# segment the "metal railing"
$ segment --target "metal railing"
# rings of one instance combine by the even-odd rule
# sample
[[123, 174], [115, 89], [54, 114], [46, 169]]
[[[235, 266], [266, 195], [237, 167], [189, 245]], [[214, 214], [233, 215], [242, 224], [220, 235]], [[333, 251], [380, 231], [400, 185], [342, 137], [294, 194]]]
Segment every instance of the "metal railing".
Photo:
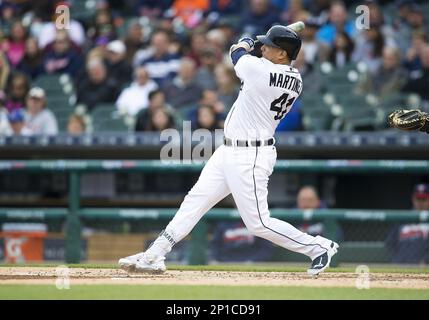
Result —
[[[171, 219], [177, 210], [173, 208], [157, 209], [120, 209], [114, 208], [98, 209], [81, 208], [80, 193], [80, 175], [85, 172], [104, 171], [173, 172], [198, 172], [203, 168], [203, 163], [195, 164], [185, 164], [176, 162], [166, 163], [154, 160], [143, 160], [139, 161], [129, 160], [78, 160], [26, 161], [15, 160], [11, 161], [0, 161], [0, 171], [17, 172], [69, 172], [69, 185], [68, 208], [38, 208], [34, 209], [18, 208], [0, 208], [0, 219], [13, 220], [46, 219], [62, 218], [66, 219], [66, 253], [65, 258], [67, 263], [76, 263], [80, 262], [81, 226], [80, 218], [93, 219]], [[397, 174], [424, 173], [429, 173], [429, 161], [362, 160], [278, 160], [275, 167], [276, 172], [317, 173], [357, 174], [368, 173], [393, 173]], [[325, 235], [330, 238], [335, 239], [338, 233], [338, 222], [342, 220], [361, 221], [411, 221], [420, 222], [429, 220], [429, 212], [424, 212], [397, 210], [364, 210], [324, 209], [312, 211], [306, 211], [283, 209], [274, 209], [270, 210], [272, 217], [288, 220], [300, 220], [304, 221], [315, 220], [323, 221], [325, 226]], [[207, 264], [206, 250], [207, 246], [207, 221], [211, 220], [234, 219], [239, 219], [239, 215], [236, 209], [212, 209], [197, 225], [192, 232], [190, 264]], [[333, 261], [334, 266], [339, 261]]]

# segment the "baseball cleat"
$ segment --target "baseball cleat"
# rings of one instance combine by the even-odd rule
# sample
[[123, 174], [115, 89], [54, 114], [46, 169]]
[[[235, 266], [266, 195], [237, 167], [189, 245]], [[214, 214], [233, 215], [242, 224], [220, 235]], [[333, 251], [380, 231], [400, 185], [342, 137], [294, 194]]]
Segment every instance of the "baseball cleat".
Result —
[[126, 271], [133, 271], [138, 260], [142, 257], [144, 253], [143, 252], [123, 258], [119, 259], [118, 264], [120, 268]]
[[156, 256], [148, 254], [143, 254], [138, 260], [133, 270], [134, 272], [156, 274], [163, 273], [166, 271], [166, 267], [164, 262], [165, 258], [166, 257], [160, 256]]
[[329, 267], [331, 260], [332, 257], [337, 253], [339, 245], [335, 242], [331, 242], [330, 249], [329, 247], [328, 251], [317, 257], [312, 261], [312, 265], [311, 266], [307, 271], [308, 274], [312, 276], [317, 277], [318, 274], [322, 272], [327, 268]]

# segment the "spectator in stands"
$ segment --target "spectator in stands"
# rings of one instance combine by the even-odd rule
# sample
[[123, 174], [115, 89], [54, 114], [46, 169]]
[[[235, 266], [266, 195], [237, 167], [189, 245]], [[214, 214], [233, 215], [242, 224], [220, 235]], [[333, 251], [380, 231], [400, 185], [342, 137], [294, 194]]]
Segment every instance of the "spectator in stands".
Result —
[[206, 31], [207, 30], [198, 28], [194, 30], [193, 30], [190, 36], [190, 46], [189, 50], [186, 54], [186, 57], [188, 57], [192, 59], [196, 64], [198, 68], [200, 68], [202, 63], [201, 58], [202, 60], [202, 52], [207, 48], [207, 44]]
[[148, 97], [149, 99], [149, 104], [148, 108], [143, 109], [137, 114], [136, 119], [136, 124], [135, 131], [148, 131], [149, 123], [152, 113], [159, 109], [167, 109], [171, 114], [173, 110], [171, 106], [167, 104], [164, 92], [159, 89], [153, 90], [155, 91], [150, 92]]
[[137, 11], [139, 12], [140, 16], [143, 16], [148, 17], [152, 19], [156, 19], [162, 17], [163, 14], [170, 8], [172, 0], [139, 0], [137, 1], [138, 5]]
[[218, 92], [214, 90], [204, 90], [202, 94], [202, 96], [199, 105], [209, 105], [213, 106], [214, 110], [218, 116], [218, 120], [223, 117], [226, 117], [225, 108], [226, 110], [224, 103], [220, 101]]
[[240, 83], [233, 69], [225, 64], [218, 64], [215, 69], [216, 82], [219, 101], [222, 102], [225, 107], [224, 113], [228, 113], [231, 108], [238, 95], [240, 88]]
[[305, 21], [309, 13], [305, 10], [304, 4], [302, 0], [287, 0], [287, 7], [285, 7], [285, 1], [277, 0], [271, 0], [273, 6], [276, 7], [279, 12], [282, 12], [281, 16], [282, 24], [287, 25], [299, 21]]
[[370, 74], [366, 77], [364, 82], [358, 85], [358, 94], [365, 94], [371, 92], [381, 99], [385, 97], [398, 92], [403, 86], [407, 75], [405, 71], [401, 66], [401, 62], [399, 49], [390, 47], [384, 47], [383, 52], [382, 64], [374, 74]]
[[205, 23], [211, 27], [215, 25], [219, 26], [221, 24], [225, 25], [229, 21], [233, 21], [235, 17], [239, 17], [242, 11], [243, 4], [244, 0], [211, 0], [209, 9], [206, 13], [206, 18]]
[[[317, 70], [316, 64], [309, 63], [305, 58], [306, 54], [306, 48], [302, 48], [299, 53], [294, 63], [294, 67], [298, 69], [304, 82], [306, 83], [306, 92], [313, 93], [320, 93], [322, 85], [322, 80], [319, 73]], [[295, 112], [294, 111], [295, 106], [294, 106], [291, 112]]]
[[10, 74], [10, 66], [5, 55], [1, 50], [0, 52], [0, 90], [4, 90], [6, 89]]
[[[302, 187], [298, 192], [297, 197], [297, 201], [296, 205], [297, 209], [303, 210], [307, 210], [326, 209], [327, 207], [326, 203], [321, 199], [315, 187], [308, 185]], [[319, 235], [323, 236], [326, 232], [324, 223], [319, 222], [305, 222], [298, 226], [301, 231], [309, 234], [315, 236]], [[340, 242], [344, 237], [342, 227], [338, 227], [335, 237]]]
[[43, 55], [37, 44], [37, 39], [29, 37], [26, 41], [24, 58], [21, 61], [17, 66], [17, 70], [18, 70], [26, 74], [30, 78], [34, 80], [36, 78], [43, 73]]
[[140, 50], [135, 54], [134, 65], [137, 66], [141, 65], [145, 66], [148, 71], [150, 78], [157, 82], [158, 85], [163, 85], [163, 83], [172, 79], [175, 77], [179, 69], [180, 63], [180, 57], [176, 54], [169, 53], [169, 47], [171, 42], [169, 34], [163, 30], [159, 30], [154, 32], [151, 38], [151, 44], [149, 48], [145, 50]]
[[134, 116], [141, 110], [147, 108], [149, 104], [149, 94], [158, 88], [158, 85], [154, 81], [150, 79], [145, 67], [141, 66], [136, 69], [134, 73], [135, 81], [127, 88], [122, 91], [116, 103], [117, 106], [121, 114], [126, 114]]
[[392, 26], [395, 33], [395, 38], [402, 52], [406, 52], [410, 45], [411, 30], [411, 26], [408, 24], [407, 17], [410, 12], [411, 8], [410, 8], [413, 2], [412, 0], [396, 0], [397, 11], [397, 15], [392, 23]]
[[117, 34], [116, 29], [111, 12], [107, 8], [102, 8], [97, 10], [93, 23], [89, 28], [87, 32], [88, 37], [91, 41], [94, 46], [103, 46], [107, 45], [111, 41], [117, 38]]
[[420, 57], [423, 48], [428, 45], [428, 41], [426, 33], [421, 30], [417, 30], [412, 32], [411, 47], [407, 48], [405, 60], [405, 66], [409, 72], [418, 72], [422, 67], [422, 63]]
[[[226, 39], [226, 46], [225, 48], [228, 53], [229, 49], [237, 38], [238, 33], [239, 31], [237, 27], [238, 22], [234, 22], [236, 18], [221, 18], [216, 24], [215, 26], [217, 30], [218, 30], [223, 34]], [[223, 58], [217, 54], [217, 58], [219, 59]]]
[[280, 22], [278, 11], [273, 8], [270, 0], [250, 0], [249, 7], [242, 16], [241, 24], [240, 28], [243, 33], [253, 37], [257, 35], [265, 34], [268, 29], [273, 25]]
[[318, 20], [314, 17], [310, 17], [305, 20], [306, 27], [301, 33], [302, 42], [302, 46], [301, 50], [304, 50], [305, 54], [305, 63], [312, 65], [318, 62], [327, 60], [327, 58], [329, 51], [330, 47], [316, 38], [317, 33], [320, 28], [320, 24]]
[[20, 109], [25, 107], [25, 100], [30, 87], [29, 81], [25, 74], [19, 73], [14, 73], [11, 77], [8, 85], [6, 91], [7, 97], [5, 107], [10, 112], [15, 109]]
[[402, 89], [403, 91], [416, 93], [420, 95], [423, 100], [429, 101], [429, 92], [428, 88], [429, 82], [429, 45], [427, 45], [420, 51], [420, 57], [422, 64], [422, 69], [416, 72], [410, 74], [406, 84]]
[[353, 39], [355, 35], [355, 28], [354, 21], [349, 21], [347, 11], [345, 6], [342, 1], [333, 1], [330, 7], [329, 14], [329, 22], [325, 25], [318, 31], [317, 38], [331, 47], [333, 47], [337, 32], [343, 31], [349, 35], [349, 37]]
[[386, 43], [380, 28], [375, 27], [364, 31], [363, 36], [358, 38], [356, 42], [355, 48], [353, 54], [352, 59], [355, 63], [362, 62], [367, 66], [367, 70], [371, 73], [375, 73], [381, 64], [383, 47], [388, 46], [394, 47], [396, 45]]
[[32, 135], [32, 132], [26, 127], [25, 122], [25, 116], [23, 110], [19, 109], [16, 109], [9, 113], [8, 118], [9, 123], [11, 130], [10, 134], [12, 135], [21, 136], [27, 136]]
[[166, 83], [160, 88], [165, 92], [168, 103], [172, 105], [176, 109], [180, 109], [190, 107], [196, 104], [200, 98], [202, 93], [202, 90], [199, 84], [195, 81], [196, 71], [196, 66], [194, 61], [189, 58], [181, 58], [180, 66], [178, 74], [173, 80]]
[[[372, 0], [365, 0], [365, 4], [369, 9], [369, 16], [370, 28], [375, 27], [380, 28], [382, 34], [387, 44], [391, 45], [393, 44], [397, 45], [395, 38], [395, 32], [391, 24], [387, 23], [381, 7], [376, 1]], [[360, 32], [357, 36], [358, 37], [360, 36]]]
[[329, 56], [329, 60], [331, 64], [338, 68], [341, 68], [350, 63], [354, 47], [354, 43], [347, 33], [339, 30], [336, 34], [333, 47], [331, 51]]
[[58, 126], [57, 121], [54, 115], [50, 110], [46, 108], [46, 97], [45, 92], [42, 88], [38, 87], [34, 87], [29, 91], [26, 103], [25, 125], [29, 132], [33, 135], [56, 135], [58, 132]]
[[306, 6], [307, 10], [314, 16], [319, 18], [324, 21], [328, 19], [329, 18], [329, 14], [331, 3], [332, 5], [332, 0], [316, 0], [314, 1], [307, 1]]
[[230, 16], [239, 16], [242, 10], [242, 1], [226, 0], [211, 0], [210, 2], [209, 15], [214, 13], [213, 17], [208, 20], [213, 21], [221, 17]]
[[0, 88], [0, 137], [3, 136], [10, 135], [12, 134], [12, 130], [9, 123], [8, 114], [9, 114], [6, 108], [5, 109], [6, 98], [6, 94]]
[[[387, 247], [391, 250], [392, 254], [391, 259], [391, 263], [422, 264], [429, 264], [429, 223], [411, 223], [409, 224], [400, 224], [393, 226], [386, 240]], [[412, 201], [413, 209], [421, 211], [429, 210], [429, 184], [422, 183], [415, 186], [412, 195]]]
[[212, 131], [213, 131], [217, 129], [221, 129], [222, 127], [218, 120], [218, 117], [212, 105], [202, 105], [198, 107], [197, 112], [197, 120], [196, 122], [192, 122], [192, 130], [201, 129], [206, 129]]
[[3, 31], [4, 36], [5, 36], [9, 35], [12, 28], [13, 23], [16, 21], [17, 17], [17, 13], [16, 6], [12, 3], [8, 1], [2, 1], [0, 4], [0, 36]]
[[199, 109], [204, 106], [208, 106], [211, 108], [215, 115], [216, 126], [222, 128], [224, 124], [224, 121], [226, 117], [224, 104], [219, 100], [217, 91], [211, 90], [204, 90], [198, 105], [191, 109], [186, 115], [186, 119], [191, 121], [192, 125], [192, 128], [198, 128]]
[[135, 22], [130, 25], [127, 31], [127, 34], [124, 40], [124, 43], [126, 47], [126, 53], [125, 58], [128, 63], [132, 64], [133, 62], [134, 57], [137, 51], [143, 49], [144, 45], [144, 36], [143, 27], [137, 22]]
[[51, 48], [46, 51], [43, 61], [44, 71], [48, 74], [62, 73], [66, 73], [73, 77], [77, 74], [83, 63], [83, 60], [79, 52], [72, 46], [67, 30], [58, 30], [56, 34], [55, 40]]
[[[65, 29], [58, 29], [56, 25], [57, 18], [58, 18], [60, 13], [53, 11], [54, 13], [51, 21], [42, 24], [39, 30], [31, 29], [32, 34], [36, 36], [38, 40], [38, 44], [41, 49], [45, 49], [48, 45], [52, 43], [56, 40], [58, 32]], [[70, 40], [72, 42], [79, 48], [83, 48], [85, 43], [86, 39], [85, 31], [82, 25], [79, 21], [73, 19], [73, 7], [71, 10], [72, 13], [70, 18], [69, 25], [67, 29]]]
[[[303, 186], [298, 192], [297, 197], [297, 201], [296, 205], [298, 209], [303, 210], [310, 210], [326, 208], [326, 206], [321, 200], [316, 189], [312, 186]], [[314, 236], [323, 235], [324, 227], [323, 223], [318, 222], [316, 223], [310, 223], [306, 222], [297, 227], [303, 232], [307, 233]]]
[[228, 47], [230, 43], [231, 39], [228, 39], [228, 35], [223, 28], [215, 28], [207, 32], [207, 42], [206, 47], [210, 47], [214, 48], [216, 52], [216, 56], [221, 60], [226, 60], [230, 59], [225, 52], [228, 51]]
[[85, 122], [83, 117], [79, 115], [75, 114], [71, 115], [68, 121], [67, 128], [67, 130], [68, 134], [73, 135], [80, 135], [85, 133], [86, 131], [86, 127]]
[[196, 77], [196, 82], [200, 85], [202, 89], [206, 90], [215, 90], [217, 86], [216, 81], [215, 72], [215, 68], [218, 62], [216, 55], [216, 51], [212, 48], [209, 47], [202, 50], [200, 57], [201, 65], [197, 72]]
[[86, 105], [89, 111], [96, 107], [99, 103], [114, 103], [116, 100], [119, 93], [119, 89], [115, 80], [108, 77], [107, 71], [103, 61], [96, 59], [90, 59], [87, 64], [87, 73], [86, 77], [77, 83], [77, 102]]
[[280, 122], [276, 129], [276, 132], [299, 131], [303, 129], [302, 117], [301, 108], [302, 101], [303, 100], [299, 99], [298, 100], [294, 102], [292, 109], [288, 113]]
[[125, 44], [119, 40], [115, 40], [106, 45], [105, 60], [106, 67], [108, 71], [108, 76], [116, 80], [118, 85], [121, 87], [131, 82], [132, 72], [132, 68], [130, 64], [125, 59], [126, 49]]
[[149, 131], [153, 132], [157, 131], [160, 132], [165, 129], [174, 128], [174, 119], [172, 115], [167, 109], [163, 108], [158, 108], [150, 114], [148, 125], [145, 131]]
[[429, 31], [425, 15], [425, 12], [421, 6], [415, 3], [414, 3], [410, 5], [409, 9], [410, 9], [406, 17], [408, 24], [411, 26], [412, 30], [422, 30], [426, 33]]
[[268, 261], [272, 258], [274, 251], [274, 246], [269, 241], [255, 236], [250, 233], [242, 221], [234, 222], [225, 221], [217, 223], [214, 231], [213, 238], [210, 244], [211, 250], [211, 259], [217, 262], [259, 262]]
[[19, 21], [15, 21], [12, 26], [10, 35], [7, 40], [0, 43], [0, 50], [5, 52], [9, 62], [12, 67], [16, 67], [22, 59], [24, 55], [25, 49], [25, 42], [27, 38], [27, 32], [23, 24]]

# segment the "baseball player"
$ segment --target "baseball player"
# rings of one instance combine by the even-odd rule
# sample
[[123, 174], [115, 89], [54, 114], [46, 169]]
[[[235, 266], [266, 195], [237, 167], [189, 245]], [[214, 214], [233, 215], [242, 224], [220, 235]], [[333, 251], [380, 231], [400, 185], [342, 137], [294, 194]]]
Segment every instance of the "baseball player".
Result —
[[291, 66], [291, 62], [295, 60], [301, 47], [301, 38], [291, 29], [284, 26], [274, 26], [264, 35], [256, 37], [261, 44], [262, 57], [257, 57], [250, 54], [256, 43], [250, 38], [242, 38], [230, 48], [230, 55], [237, 75], [242, 83], [240, 92], [225, 121], [224, 130], [224, 144], [219, 147], [205, 165], [197, 182], [186, 196], [175, 216], [146, 251], [120, 259], [118, 263], [121, 268], [130, 271], [157, 273], [167, 270], [164, 262], [166, 254], [170, 252], [173, 246], [187, 235], [207, 211], [231, 193], [245, 226], [256, 236], [264, 238], [286, 249], [304, 254], [312, 260], [311, 267], [306, 271], [311, 275], [317, 275], [329, 266], [332, 256], [337, 252], [338, 244], [320, 236], [314, 237], [300, 231], [287, 222], [270, 217], [267, 199], [268, 192], [267, 187], [277, 156], [275, 145], [274, 133], [278, 124], [290, 110], [294, 102], [302, 92], [302, 81], [299, 71]]

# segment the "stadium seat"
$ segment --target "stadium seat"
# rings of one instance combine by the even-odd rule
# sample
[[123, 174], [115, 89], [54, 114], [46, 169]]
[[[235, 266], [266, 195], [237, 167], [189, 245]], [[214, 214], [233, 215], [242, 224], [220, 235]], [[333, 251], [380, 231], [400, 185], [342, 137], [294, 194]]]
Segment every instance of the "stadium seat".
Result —
[[329, 108], [327, 107], [319, 107], [307, 112], [303, 110], [303, 126], [306, 131], [320, 131], [327, 130], [331, 129], [331, 125], [333, 117]]
[[126, 124], [122, 116], [120, 116], [115, 105], [113, 104], [98, 104], [94, 110], [92, 110], [91, 114], [93, 125], [93, 130], [96, 132], [125, 132], [130, 131]]
[[70, 12], [71, 12], [71, 16], [75, 19], [84, 22], [89, 22], [95, 14], [96, 10], [95, 1], [85, 0], [75, 0], [72, 4]]
[[66, 108], [72, 109], [69, 103], [69, 97], [66, 96], [61, 94], [62, 95], [51, 95], [47, 97], [47, 103], [48, 107], [52, 110]]

